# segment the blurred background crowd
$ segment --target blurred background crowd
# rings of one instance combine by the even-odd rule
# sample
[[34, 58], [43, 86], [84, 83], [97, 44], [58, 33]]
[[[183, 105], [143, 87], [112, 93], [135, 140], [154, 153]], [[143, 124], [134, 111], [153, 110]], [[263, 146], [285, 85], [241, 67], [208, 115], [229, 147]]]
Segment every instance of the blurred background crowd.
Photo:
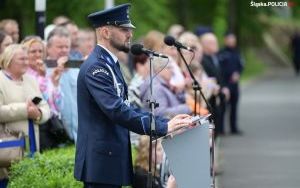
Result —
[[[168, 60], [156, 58], [153, 59], [155, 77], [153, 81], [154, 99], [159, 103], [159, 107], [155, 109], [155, 114], [171, 118], [175, 115], [182, 113], [204, 115], [212, 113], [215, 126], [215, 138], [227, 134], [242, 135], [238, 122], [239, 83], [244, 70], [246, 75], [264, 70], [261, 61], [286, 66], [290, 61], [294, 61], [295, 73], [299, 75], [300, 34], [292, 18], [299, 16], [299, 8], [288, 7], [269, 9], [259, 9], [251, 8], [248, 2], [230, 0], [208, 1], [169, 1], [159, 0], [154, 3], [150, 1], [140, 2], [132, 0], [132, 19], [137, 27], [133, 43], [142, 43], [145, 48], [159, 52], [168, 56]], [[93, 10], [103, 9], [103, 2], [92, 1], [88, 3], [84, 1], [60, 2], [47, 2], [47, 24], [42, 37], [35, 33], [32, 21], [34, 17], [33, 2], [9, 1], [0, 1], [1, 8], [0, 33], [0, 123], [13, 130], [23, 130], [28, 136], [27, 123], [28, 118], [34, 119], [37, 144], [40, 151], [63, 146], [67, 143], [76, 143], [78, 122], [77, 95], [77, 79], [79, 68], [70, 64], [78, 62], [82, 64], [97, 43], [94, 31], [87, 26], [86, 15]], [[149, 56], [143, 55], [134, 56], [130, 54], [120, 53], [118, 57], [124, 77], [129, 87], [129, 96], [131, 103], [145, 110], [149, 110], [147, 102], [149, 98]], [[187, 61], [205, 96], [212, 108], [208, 108], [203, 99], [197, 100], [195, 113], [194, 104], [193, 82], [184, 63], [175, 48], [164, 43], [164, 38], [168, 35], [172, 36], [181, 43], [192, 48], [194, 53], [183, 51], [183, 55]], [[138, 148], [137, 171], [146, 170], [145, 139], [132, 133], [132, 143]], [[59, 138], [48, 129], [58, 120], [63, 126], [66, 133]], [[166, 176], [163, 171], [158, 184], [168, 184], [172, 188], [173, 176]], [[40, 104], [35, 104], [30, 100], [39, 95], [43, 100]], [[7, 169], [1, 169], [0, 173], [7, 178]], [[167, 162], [162, 155], [160, 161], [165, 166]], [[116, 4], [125, 2], [117, 0]], [[136, 187], [142, 188], [137, 183]], [[156, 185], [162, 187], [167, 185]]]

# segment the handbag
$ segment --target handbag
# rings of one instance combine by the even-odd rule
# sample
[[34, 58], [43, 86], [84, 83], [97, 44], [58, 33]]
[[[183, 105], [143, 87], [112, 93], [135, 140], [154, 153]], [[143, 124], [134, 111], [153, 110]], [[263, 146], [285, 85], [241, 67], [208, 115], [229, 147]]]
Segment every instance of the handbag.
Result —
[[58, 147], [59, 144], [68, 142], [70, 140], [68, 136], [64, 127], [63, 121], [59, 118], [59, 116], [54, 115], [45, 123], [40, 125], [39, 133], [40, 135], [40, 150], [43, 151], [47, 149], [55, 148]]
[[24, 157], [25, 143], [25, 137], [23, 132], [17, 131], [8, 131], [5, 127], [4, 125], [0, 125], [1, 129], [0, 130], [0, 167], [10, 167], [12, 163], [20, 160]]
[[51, 126], [49, 131], [59, 140], [63, 141], [61, 142], [68, 140], [68, 136], [64, 127], [63, 121], [60, 119], [59, 118], [59, 117], [54, 115], [50, 118], [50, 122]]

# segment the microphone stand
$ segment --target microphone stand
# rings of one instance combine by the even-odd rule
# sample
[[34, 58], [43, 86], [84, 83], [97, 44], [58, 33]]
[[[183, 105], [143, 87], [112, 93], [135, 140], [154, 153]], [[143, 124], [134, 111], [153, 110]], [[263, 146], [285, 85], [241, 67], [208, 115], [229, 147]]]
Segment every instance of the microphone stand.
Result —
[[149, 53], [148, 56], [149, 56], [150, 64], [150, 99], [147, 100], [148, 104], [149, 102], [150, 114], [150, 132], [149, 151], [149, 167], [147, 177], [147, 188], [152, 188], [153, 179], [152, 170], [152, 144], [153, 138], [156, 134], [155, 120], [154, 111], [159, 105], [153, 98], [153, 66], [152, 62], [153, 58], [153, 54]]
[[[209, 104], [202, 91], [199, 83], [195, 78], [188, 65], [184, 57], [180, 48], [178, 47], [177, 46], [177, 50], [185, 64], [191, 77], [193, 81], [193, 82], [194, 98], [195, 99], [194, 104], [194, 115], [197, 115], [196, 109], [197, 99], [197, 95], [198, 91], [200, 92], [199, 103], [199, 107], [200, 105], [201, 97], [203, 98], [207, 106], [208, 110], [212, 115], [212, 118], [210, 118], [210, 122], [212, 122], [214, 117], [215, 117], [213, 113], [211, 105]], [[210, 129], [212, 134], [211, 139], [211, 162], [210, 160], [211, 166], [211, 172], [210, 170], [212, 180], [211, 184], [211, 188], [215, 188], [215, 179], [214, 162], [215, 148], [214, 131], [215, 127], [213, 123], [210, 123], [209, 129]]]

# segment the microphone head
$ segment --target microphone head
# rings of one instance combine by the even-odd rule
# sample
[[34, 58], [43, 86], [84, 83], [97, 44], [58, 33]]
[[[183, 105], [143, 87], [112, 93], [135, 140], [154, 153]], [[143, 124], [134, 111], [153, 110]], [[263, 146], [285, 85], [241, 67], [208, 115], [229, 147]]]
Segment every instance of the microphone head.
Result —
[[141, 55], [143, 52], [143, 45], [141, 44], [134, 44], [132, 45], [130, 50], [133, 55]]
[[166, 36], [164, 39], [164, 43], [169, 46], [173, 46], [175, 43], [175, 38], [171, 36]]

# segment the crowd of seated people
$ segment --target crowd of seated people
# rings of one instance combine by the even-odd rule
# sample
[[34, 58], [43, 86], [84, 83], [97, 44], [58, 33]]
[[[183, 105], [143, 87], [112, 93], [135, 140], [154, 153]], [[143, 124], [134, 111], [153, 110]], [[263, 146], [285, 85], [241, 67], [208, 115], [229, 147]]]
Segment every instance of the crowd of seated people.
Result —
[[[17, 21], [10, 19], [5, 19], [0, 21], [0, 120], [0, 125], [14, 129], [24, 130], [26, 135], [27, 119], [33, 119], [35, 124], [36, 138], [39, 151], [62, 146], [50, 133], [48, 128], [54, 125], [53, 119], [58, 119], [62, 124], [68, 138], [68, 142], [76, 144], [78, 123], [77, 94], [77, 81], [80, 65], [88, 56], [96, 44], [96, 39], [94, 31], [88, 28], [79, 28], [75, 22], [64, 16], [58, 16], [45, 30], [45, 40], [32, 34], [21, 38]], [[217, 135], [225, 135], [224, 115], [227, 104], [231, 104], [231, 132], [235, 134], [240, 133], [237, 124], [238, 82], [243, 66], [239, 59], [235, 59], [235, 64], [231, 65], [231, 53], [235, 52], [235, 41], [230, 40], [223, 50], [219, 51], [218, 42], [212, 30], [206, 29], [200, 32], [186, 31], [183, 26], [176, 24], [170, 27], [169, 32], [165, 34], [156, 30], [148, 31], [138, 42], [143, 44], [145, 48], [167, 55], [169, 59], [162, 59], [155, 57], [150, 59], [147, 55], [143, 54], [136, 56], [124, 53], [118, 55], [122, 72], [128, 85], [129, 99], [132, 105], [150, 111], [148, 101], [150, 97], [150, 79], [153, 81], [153, 90], [152, 97], [160, 105], [154, 110], [155, 115], [159, 115], [171, 118], [180, 113], [204, 115], [212, 113]], [[193, 81], [176, 48], [165, 44], [163, 38], [169, 34], [183, 44], [192, 48], [194, 52], [183, 51], [183, 55], [209, 103], [213, 109], [209, 109], [204, 99], [194, 101]], [[132, 141], [141, 151], [145, 149], [140, 147], [144, 144], [140, 141], [146, 139], [132, 133]], [[7, 179], [8, 169], [0, 168], [0, 179]], [[39, 95], [43, 100], [39, 105], [33, 104], [30, 99]], [[149, 64], [152, 60], [154, 78], [150, 78], [150, 68]], [[145, 167], [141, 164], [137, 164], [137, 171], [143, 171]], [[166, 182], [161, 182], [161, 187], [165, 187]], [[173, 176], [168, 184], [173, 184]], [[196, 101], [196, 112], [194, 107]]]

